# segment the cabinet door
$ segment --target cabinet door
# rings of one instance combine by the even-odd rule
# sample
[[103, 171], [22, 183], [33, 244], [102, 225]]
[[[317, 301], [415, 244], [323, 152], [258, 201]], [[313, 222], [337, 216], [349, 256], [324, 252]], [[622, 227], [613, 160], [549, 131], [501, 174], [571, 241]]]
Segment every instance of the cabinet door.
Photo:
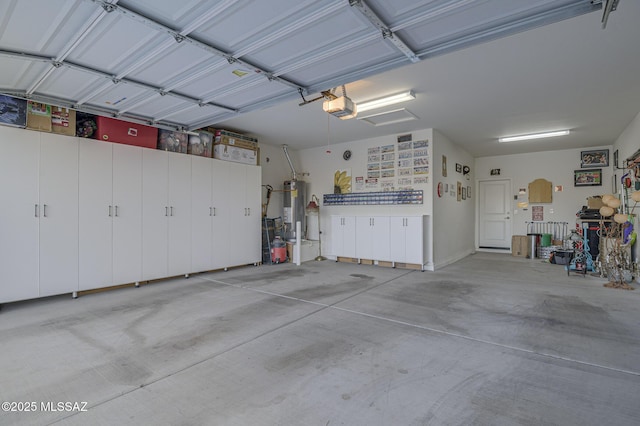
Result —
[[389, 261], [391, 260], [390, 245], [390, 222], [389, 217], [373, 217], [372, 226], [371, 246], [373, 250], [373, 259], [378, 260]]
[[242, 228], [245, 224], [246, 214], [244, 182], [245, 178], [245, 170], [241, 164], [218, 160], [214, 160], [213, 176], [214, 198], [213, 247], [215, 269], [238, 265], [237, 259], [242, 257], [242, 252], [245, 248], [242, 241]]
[[351, 216], [344, 216], [343, 219], [343, 256], [356, 258], [356, 228], [355, 217]]
[[112, 144], [113, 161], [112, 165], [113, 175], [113, 231], [112, 238], [113, 249], [112, 253], [113, 261], [113, 284], [120, 284], [140, 281], [142, 276], [142, 154], [143, 148], [119, 144]]
[[40, 287], [39, 296], [45, 296], [74, 292], [78, 290], [78, 246], [79, 242], [78, 225], [78, 139], [60, 135], [41, 133], [40, 156], [40, 203], [42, 210], [40, 221], [39, 259]]
[[142, 280], [148, 280], [166, 277], [168, 270], [167, 266], [168, 232], [167, 224], [169, 216], [168, 193], [168, 152], [159, 150], [144, 149], [142, 157]]
[[407, 263], [420, 264], [424, 264], [424, 254], [423, 243], [424, 239], [423, 230], [424, 230], [423, 223], [423, 216], [405, 217], [406, 241], [406, 253], [405, 258]]
[[390, 217], [390, 236], [389, 243], [391, 260], [399, 262], [405, 262], [406, 256], [406, 217], [395, 217]]
[[112, 199], [112, 144], [94, 140], [83, 140], [79, 145], [79, 290], [85, 290], [106, 287], [113, 284], [112, 233], [112, 226], [114, 210]]
[[261, 221], [262, 217], [261, 210], [261, 168], [257, 166], [252, 166], [246, 165], [242, 167], [245, 169], [244, 189], [245, 193], [245, 205], [247, 209], [247, 214], [243, 227], [242, 225], [244, 246], [243, 254], [239, 264], [246, 264], [257, 263], [261, 261]]
[[198, 272], [212, 269], [213, 247], [212, 237], [213, 227], [213, 203], [212, 199], [213, 187], [213, 175], [212, 160], [208, 158], [191, 155], [192, 164], [191, 165], [191, 272]]
[[343, 217], [331, 215], [331, 241], [329, 247], [329, 254], [336, 256], [342, 256], [344, 251], [343, 232], [342, 225]]
[[352, 257], [356, 258], [356, 217], [350, 216], [331, 216], [331, 222], [332, 242], [331, 246], [332, 254], [336, 256]]
[[191, 273], [191, 158], [187, 155], [176, 153], [168, 153], [168, 165], [169, 169], [168, 180], [168, 206], [169, 204], [167, 267], [169, 276]]
[[2, 283], [0, 287], [0, 303], [16, 301], [38, 297], [39, 275], [38, 252], [39, 234], [38, 201], [38, 176], [39, 134], [35, 132], [0, 126], [0, 199], [2, 203], [0, 210], [0, 274]]
[[373, 224], [374, 218], [370, 217], [356, 217], [356, 257], [360, 259], [374, 259], [373, 234]]

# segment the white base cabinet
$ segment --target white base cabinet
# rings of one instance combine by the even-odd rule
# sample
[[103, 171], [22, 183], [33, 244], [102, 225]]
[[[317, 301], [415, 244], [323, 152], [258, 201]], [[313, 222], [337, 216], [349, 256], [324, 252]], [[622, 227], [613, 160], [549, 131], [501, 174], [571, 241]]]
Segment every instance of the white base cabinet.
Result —
[[426, 252], [425, 247], [424, 224], [425, 220], [425, 216], [405, 216], [401, 217], [390, 217], [390, 245], [394, 261], [401, 263], [419, 264], [424, 265]]
[[356, 218], [352, 216], [331, 216], [331, 231], [332, 235], [331, 244], [331, 254], [337, 257], [349, 257], [356, 258]]
[[344, 257], [420, 265], [423, 270], [426, 263], [426, 243], [425, 228], [426, 216], [331, 216], [331, 255], [338, 257]]
[[389, 243], [389, 235], [390, 217], [377, 216], [375, 217], [356, 217], [356, 257], [360, 259], [372, 259], [384, 261], [391, 261], [392, 259]]

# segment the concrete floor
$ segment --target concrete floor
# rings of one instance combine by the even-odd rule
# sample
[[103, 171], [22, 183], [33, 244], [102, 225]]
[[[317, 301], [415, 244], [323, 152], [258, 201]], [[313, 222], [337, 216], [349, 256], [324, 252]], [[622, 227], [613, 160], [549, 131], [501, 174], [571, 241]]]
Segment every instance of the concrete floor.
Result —
[[[84, 296], [74, 300], [67, 296], [5, 305], [0, 313], [0, 401], [15, 402], [14, 409], [32, 408], [30, 412], [0, 412], [0, 424], [119, 425], [581, 425], [640, 425], [640, 292], [603, 288], [604, 280], [572, 274], [568, 277], [563, 267], [500, 254], [478, 253], [436, 272], [410, 271], [326, 261], [242, 268], [172, 280]], [[61, 407], [58, 402], [80, 403]]]

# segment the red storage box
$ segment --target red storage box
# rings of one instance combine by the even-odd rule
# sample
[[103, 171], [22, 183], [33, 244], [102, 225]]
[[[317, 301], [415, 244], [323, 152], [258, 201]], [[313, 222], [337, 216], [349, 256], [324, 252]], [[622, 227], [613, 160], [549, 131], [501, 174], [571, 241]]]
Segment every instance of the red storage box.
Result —
[[104, 141], [144, 147], [155, 149], [157, 145], [158, 137], [158, 129], [154, 127], [133, 123], [106, 117], [99, 116], [96, 118], [97, 126], [97, 139]]

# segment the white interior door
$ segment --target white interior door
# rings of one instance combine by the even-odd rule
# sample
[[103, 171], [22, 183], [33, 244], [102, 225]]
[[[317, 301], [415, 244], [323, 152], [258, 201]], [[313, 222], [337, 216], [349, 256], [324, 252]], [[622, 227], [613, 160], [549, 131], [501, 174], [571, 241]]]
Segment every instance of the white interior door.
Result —
[[479, 220], [479, 237], [478, 235], [479, 248], [499, 249], [510, 250], [510, 243], [512, 231], [511, 226], [511, 203], [510, 199], [511, 189], [511, 182], [508, 180], [490, 180], [488, 181], [480, 181], [478, 193], [479, 207], [478, 222]]

